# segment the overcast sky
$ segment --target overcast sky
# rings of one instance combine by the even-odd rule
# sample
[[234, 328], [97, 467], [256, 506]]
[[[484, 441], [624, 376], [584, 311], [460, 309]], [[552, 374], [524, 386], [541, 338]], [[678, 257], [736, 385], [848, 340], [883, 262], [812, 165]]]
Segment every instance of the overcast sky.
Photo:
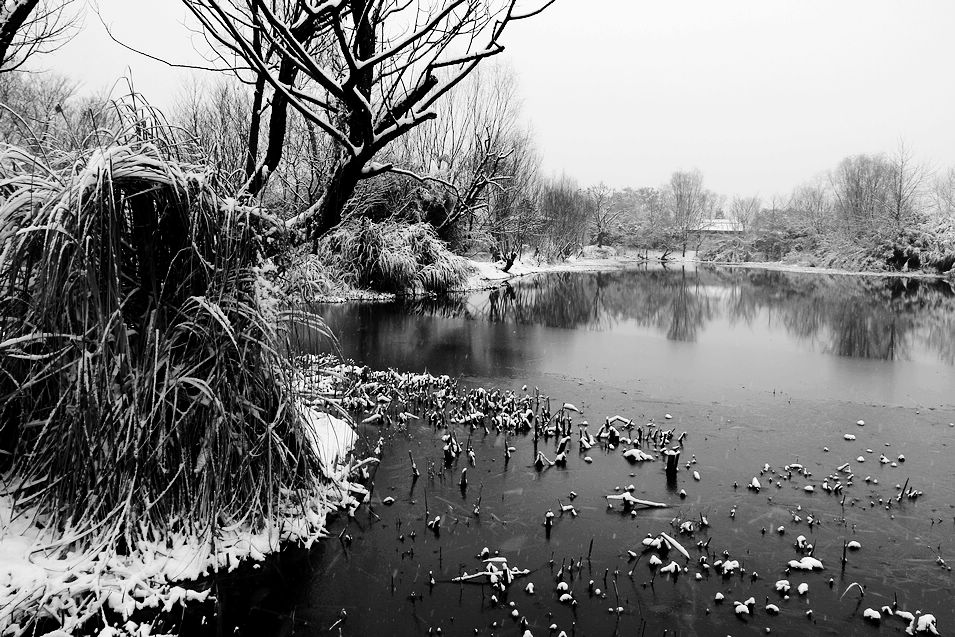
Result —
[[[955, 165], [955, 3], [951, 0], [888, 1], [876, 0], [719, 0], [646, 1], [638, 0], [559, 0], [541, 16], [514, 25], [505, 37], [506, 52], [502, 56], [519, 74], [525, 117], [534, 130], [546, 173], [568, 173], [585, 186], [602, 180], [614, 186], [660, 185], [673, 170], [699, 168], [709, 188], [725, 194], [783, 194], [799, 183], [816, 177], [849, 154], [891, 152], [902, 138], [920, 159], [938, 169]], [[158, 106], [170, 106], [187, 75], [121, 49], [108, 39], [97, 17], [90, 11], [81, 34], [62, 50], [41, 60], [42, 66], [70, 74], [90, 90], [109, 86], [131, 69], [134, 85]], [[99, 0], [100, 11], [118, 37], [161, 57], [184, 62], [200, 62], [182, 5], [175, 0]]]

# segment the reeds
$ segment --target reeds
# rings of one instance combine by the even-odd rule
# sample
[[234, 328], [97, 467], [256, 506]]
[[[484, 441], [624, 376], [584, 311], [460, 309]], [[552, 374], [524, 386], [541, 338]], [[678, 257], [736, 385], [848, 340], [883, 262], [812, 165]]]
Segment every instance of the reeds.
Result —
[[279, 499], [314, 488], [321, 473], [318, 460], [310, 452], [291, 388], [290, 360], [280, 347], [283, 305], [274, 298], [260, 255], [260, 239], [274, 221], [259, 210], [219, 196], [208, 174], [179, 161], [163, 127], [138, 118], [116, 135], [112, 144], [58, 159], [55, 165], [15, 148], [0, 149], [0, 450], [0, 461], [6, 469], [3, 488], [15, 497], [15, 510], [35, 512], [44, 528], [56, 530], [61, 549], [108, 548], [122, 553], [166, 531], [211, 538], [218, 527], [243, 524], [256, 528], [269, 524]]

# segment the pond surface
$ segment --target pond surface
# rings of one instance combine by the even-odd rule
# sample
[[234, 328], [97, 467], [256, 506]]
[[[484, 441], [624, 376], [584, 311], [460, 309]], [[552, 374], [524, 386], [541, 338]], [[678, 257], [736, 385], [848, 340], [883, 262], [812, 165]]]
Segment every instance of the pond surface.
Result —
[[[463, 455], [448, 466], [441, 462], [444, 430], [413, 419], [406, 428], [363, 427], [368, 440], [387, 439], [369, 505], [333, 527], [352, 538], [350, 544], [334, 539], [309, 552], [289, 552], [222, 592], [221, 634], [323, 634], [376, 635], [469, 634], [522, 635], [525, 629], [510, 613], [526, 618], [532, 635], [549, 635], [552, 623], [569, 635], [704, 635], [903, 634], [908, 622], [884, 616], [880, 626], [862, 620], [863, 609], [888, 605], [935, 615], [942, 635], [955, 628], [953, 573], [941, 561], [955, 564], [955, 479], [952, 466], [955, 423], [955, 291], [941, 282], [710, 268], [555, 274], [525, 279], [496, 290], [449, 298], [319, 308], [339, 337], [342, 355], [373, 367], [447, 374], [459, 378], [462, 389], [478, 386], [549, 395], [556, 407], [568, 400], [583, 411], [573, 421], [589, 420], [591, 433], [614, 414], [687, 434], [676, 479], [666, 479], [662, 459], [632, 465], [605, 444], [579, 451], [576, 434], [567, 466], [535, 470], [533, 437], [456, 427], [458, 440], [470, 439], [475, 453], [467, 490], [459, 487]], [[495, 603], [489, 586], [456, 584], [450, 579], [483, 566], [477, 555], [485, 545], [529, 573]], [[672, 550], [662, 564], [675, 560], [688, 571], [675, 577], [651, 568], [641, 540], [664, 532], [678, 539], [691, 553], [688, 561]], [[786, 572], [787, 562], [802, 557], [793, 544], [804, 534], [825, 570]], [[637, 498], [666, 503], [668, 508], [628, 511], [604, 498], [630, 486]], [[719, 559], [737, 559], [745, 572], [723, 577], [697, 563], [704, 553], [712, 566]], [[443, 517], [439, 535], [426, 529], [425, 508]], [[732, 601], [756, 598], [751, 614], [740, 620]], [[839, 494], [824, 492], [823, 483], [847, 482], [850, 471], [855, 480]], [[558, 574], [578, 604], [559, 603]], [[300, 334], [304, 350], [321, 351], [326, 345]], [[551, 437], [536, 447], [553, 459], [557, 440]], [[774, 590], [780, 578], [792, 582], [788, 600]], [[895, 500], [905, 483], [924, 495]], [[576, 516], [559, 512], [574, 491]], [[547, 510], [558, 512], [549, 534], [542, 523]], [[842, 567], [844, 542], [860, 542]], [[677, 535], [684, 521], [695, 521], [693, 534]], [[409, 451], [423, 474], [412, 481]], [[778, 617], [763, 611], [768, 600], [781, 608]], [[757, 492], [746, 488], [755, 475], [764, 486]], [[799, 583], [809, 584], [806, 596], [795, 593]], [[537, 588], [532, 596], [523, 591], [528, 580]], [[590, 579], [604, 596], [590, 594]], [[710, 526], [698, 529], [701, 514]]]
[[558, 273], [519, 281], [509, 287], [468, 295], [385, 304], [331, 306], [321, 310], [341, 340], [343, 354], [376, 367], [431, 371], [494, 382], [561, 377], [606, 383], [653, 399], [744, 400], [756, 393], [908, 406], [955, 404], [955, 292], [949, 283], [909, 279], [795, 274], [762, 270], [656, 270], [598, 273]]

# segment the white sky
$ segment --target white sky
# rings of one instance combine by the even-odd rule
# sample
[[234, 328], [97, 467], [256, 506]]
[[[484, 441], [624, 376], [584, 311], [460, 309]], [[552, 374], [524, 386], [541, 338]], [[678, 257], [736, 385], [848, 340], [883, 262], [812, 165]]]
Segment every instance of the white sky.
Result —
[[[602, 180], [614, 186], [660, 185], [676, 169], [700, 168], [708, 187], [724, 194], [780, 194], [834, 166], [843, 157], [854, 153], [892, 151], [902, 138], [919, 159], [938, 169], [955, 165], [955, 3], [950, 0], [805, 0], [786, 2], [779, 0], [559, 0], [541, 16], [514, 25], [506, 35], [504, 57], [519, 75], [526, 117], [533, 127], [547, 173], [566, 172], [584, 185]], [[62, 50], [39, 63], [79, 79], [89, 91], [108, 86], [131, 69], [135, 86], [159, 107], [171, 105], [186, 75], [125, 51], [109, 40], [92, 11], [80, 35]], [[161, 57], [186, 62], [199, 61], [192, 36], [183, 25], [187, 14], [177, 0], [99, 0], [101, 12], [118, 37]]]

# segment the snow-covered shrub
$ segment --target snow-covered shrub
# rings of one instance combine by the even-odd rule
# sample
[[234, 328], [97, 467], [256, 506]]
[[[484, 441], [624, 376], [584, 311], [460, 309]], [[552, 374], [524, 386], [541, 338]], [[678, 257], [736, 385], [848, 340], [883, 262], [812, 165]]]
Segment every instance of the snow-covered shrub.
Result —
[[882, 240], [870, 253], [870, 258], [887, 269], [899, 271], [905, 271], [931, 268], [940, 273], [950, 271], [955, 263], [955, 231], [950, 223], [940, 223], [904, 230], [894, 237]]
[[582, 250], [582, 254], [584, 258], [603, 259], [611, 258], [617, 256], [617, 250], [610, 246], [587, 245]]
[[323, 262], [339, 273], [342, 279], [356, 287], [392, 292], [412, 291], [419, 286], [428, 292], [441, 292], [462, 285], [472, 270], [467, 260], [452, 253], [428, 223], [405, 223], [389, 219], [378, 224], [366, 217], [358, 217], [342, 225], [321, 240], [318, 251]]

